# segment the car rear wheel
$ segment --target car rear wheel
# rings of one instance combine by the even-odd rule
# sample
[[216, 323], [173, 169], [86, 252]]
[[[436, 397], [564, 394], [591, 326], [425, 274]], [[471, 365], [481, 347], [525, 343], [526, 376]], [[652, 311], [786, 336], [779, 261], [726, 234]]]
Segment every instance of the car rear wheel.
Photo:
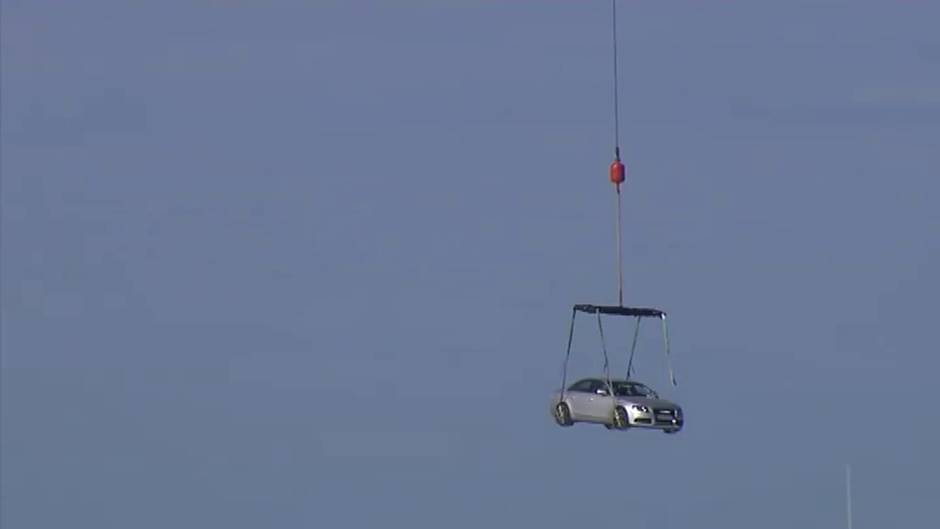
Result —
[[565, 427], [570, 426], [573, 424], [571, 417], [570, 409], [566, 403], [561, 402], [556, 405], [555, 410], [555, 419], [558, 424]]
[[614, 427], [618, 429], [627, 429], [629, 426], [629, 420], [627, 412], [622, 406], [617, 406], [614, 411], [613, 421], [614, 423]]

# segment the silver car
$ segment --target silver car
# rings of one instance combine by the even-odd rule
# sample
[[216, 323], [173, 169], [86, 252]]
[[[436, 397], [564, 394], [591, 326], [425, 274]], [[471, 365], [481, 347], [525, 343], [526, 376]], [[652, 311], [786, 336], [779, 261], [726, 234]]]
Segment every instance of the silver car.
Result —
[[598, 378], [584, 378], [572, 384], [564, 391], [557, 391], [553, 394], [552, 407], [552, 415], [560, 426], [570, 426], [578, 422], [603, 424], [609, 429], [649, 428], [662, 430], [666, 433], [676, 433], [682, 429], [684, 421], [682, 408], [677, 404], [660, 398], [656, 392], [640, 382], [614, 378], [609, 386], [606, 379]]

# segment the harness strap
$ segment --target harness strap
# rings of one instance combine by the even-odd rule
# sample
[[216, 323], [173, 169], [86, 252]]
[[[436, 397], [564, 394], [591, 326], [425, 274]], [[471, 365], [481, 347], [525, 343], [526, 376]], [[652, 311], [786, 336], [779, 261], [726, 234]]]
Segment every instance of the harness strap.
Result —
[[667, 321], [665, 315], [661, 316], [663, 331], [664, 340], [665, 348], [665, 354], [670, 377], [672, 382], [673, 386], [677, 386], [676, 380], [671, 363], [670, 358], [670, 353]]
[[569, 335], [565, 359], [563, 366], [562, 382], [559, 394], [559, 403], [563, 400], [566, 387], [566, 381], [567, 369], [569, 361], [573, 336], [575, 320], [577, 312], [576, 310], [572, 310], [572, 316], [569, 331]]
[[597, 319], [601, 342], [604, 359], [604, 369], [609, 391], [613, 392], [612, 391], [612, 385], [610, 377], [609, 368], [609, 361], [603, 329], [600, 312], [596, 311]]
[[627, 371], [627, 379], [629, 380], [632, 374], [632, 370], [633, 360], [637, 343], [640, 326], [641, 317], [636, 317], [636, 321], [635, 330], [633, 338]]

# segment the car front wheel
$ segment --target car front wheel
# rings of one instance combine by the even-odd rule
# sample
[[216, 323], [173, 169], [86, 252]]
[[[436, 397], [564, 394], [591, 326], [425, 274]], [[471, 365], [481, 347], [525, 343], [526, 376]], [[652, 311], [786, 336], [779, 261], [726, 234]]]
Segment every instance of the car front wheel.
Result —
[[626, 410], [621, 406], [617, 406], [614, 411], [614, 426], [618, 429], [625, 429], [629, 428], [629, 417]]

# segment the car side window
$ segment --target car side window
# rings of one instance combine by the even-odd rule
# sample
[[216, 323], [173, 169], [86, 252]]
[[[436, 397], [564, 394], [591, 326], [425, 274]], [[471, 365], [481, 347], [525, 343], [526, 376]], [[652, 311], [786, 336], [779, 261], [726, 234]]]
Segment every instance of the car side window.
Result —
[[576, 383], [569, 388], [570, 390], [575, 391], [584, 392], [588, 392], [592, 391], [591, 384], [591, 380], [585, 380]]

